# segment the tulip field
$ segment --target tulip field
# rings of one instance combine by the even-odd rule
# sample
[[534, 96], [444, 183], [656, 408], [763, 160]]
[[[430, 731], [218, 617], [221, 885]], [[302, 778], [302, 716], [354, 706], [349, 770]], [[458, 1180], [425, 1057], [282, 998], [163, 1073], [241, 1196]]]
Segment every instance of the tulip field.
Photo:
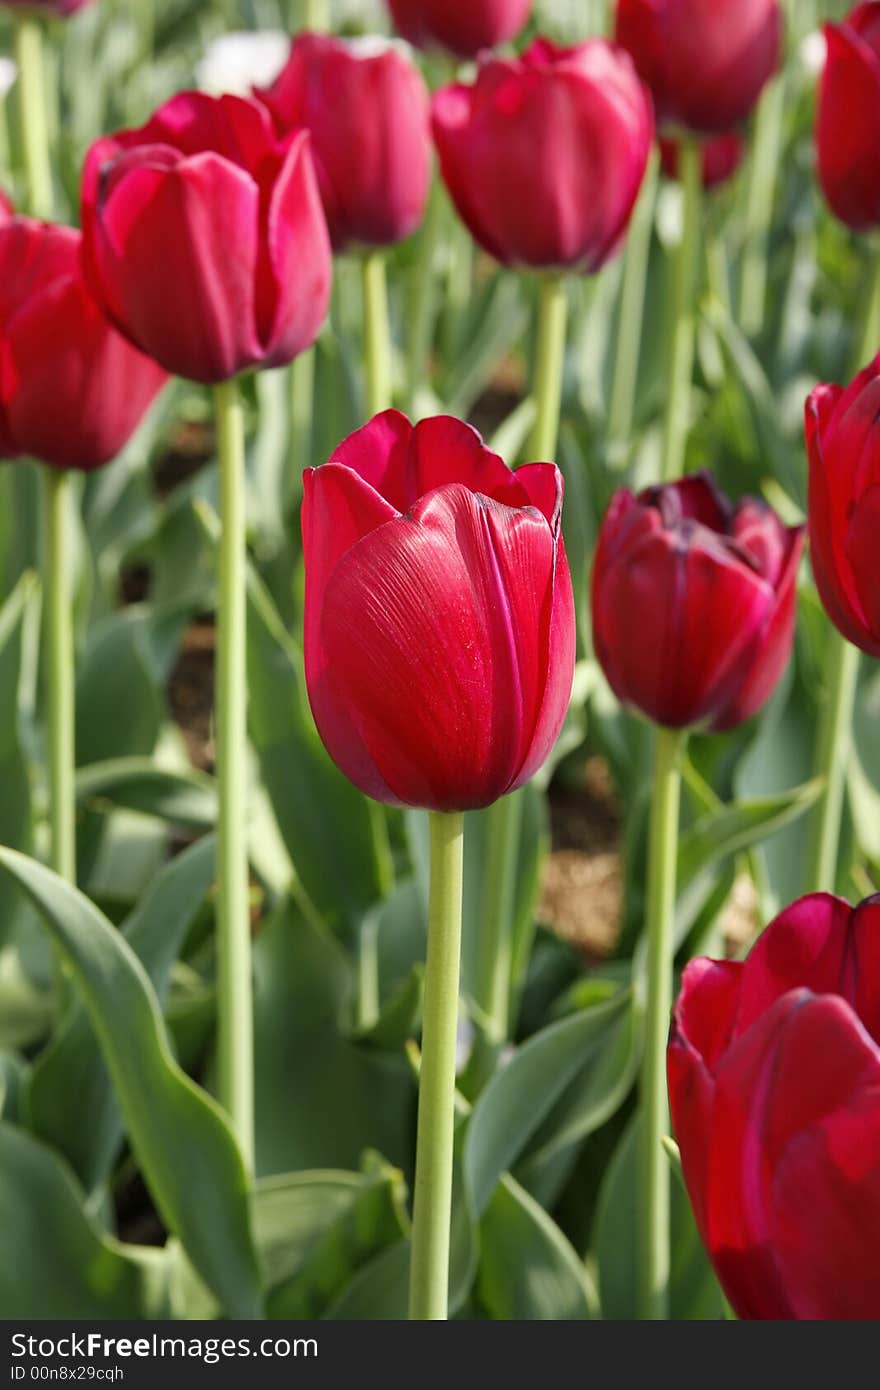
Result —
[[880, 1319], [880, 0], [275, 0], [0, 0], [0, 1319], [10, 1323], [280, 1324], [423, 1321]]

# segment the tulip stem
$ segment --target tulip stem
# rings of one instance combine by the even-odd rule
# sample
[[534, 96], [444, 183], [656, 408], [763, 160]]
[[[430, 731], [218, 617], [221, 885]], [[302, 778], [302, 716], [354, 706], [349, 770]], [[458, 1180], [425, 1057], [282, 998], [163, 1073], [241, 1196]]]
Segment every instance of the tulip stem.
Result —
[[441, 188], [434, 182], [419, 242], [417, 261], [414, 274], [414, 289], [411, 301], [407, 349], [408, 355], [407, 407], [412, 418], [417, 418], [419, 395], [428, 371], [435, 326], [438, 291], [436, 264], [444, 217], [444, 206]]
[[444, 1320], [447, 1316], [454, 1134], [454, 1109], [460, 964], [464, 818], [461, 813], [430, 813], [431, 865], [428, 940], [423, 1019], [409, 1304], [410, 1320]]
[[315, 350], [314, 345], [296, 356], [290, 367], [291, 463], [294, 475], [298, 476], [312, 461], [314, 418]]
[[659, 161], [656, 148], [650, 158], [628, 235], [623, 270], [616, 349], [608, 423], [609, 443], [622, 451], [629, 444], [632, 433], [644, 315], [645, 294], [656, 198]]
[[45, 585], [49, 775], [50, 863], [56, 873], [70, 883], [76, 883], [75, 792], [75, 729], [74, 646], [72, 612], [72, 566], [69, 551], [69, 527], [72, 475], [66, 470], [45, 468], [44, 473], [45, 495]]
[[785, 96], [785, 79], [781, 73], [772, 81], [763, 94], [757, 111], [745, 221], [745, 242], [743, 253], [739, 303], [739, 320], [742, 331], [749, 337], [756, 337], [764, 325], [768, 276], [768, 240], [771, 226], [783, 132]]
[[560, 275], [548, 274], [543, 279], [540, 292], [533, 394], [536, 405], [537, 415], [530, 443], [530, 454], [533, 461], [549, 462], [554, 461], [558, 440], [563, 384], [567, 318], [567, 298], [564, 278]]
[[670, 1166], [662, 1144], [669, 1125], [666, 1078], [666, 1054], [673, 987], [675, 902], [681, 773], [680, 764], [687, 737], [681, 731], [657, 728], [650, 822], [646, 920], [647, 962], [645, 1013], [645, 1038], [640, 1087], [641, 1128], [640, 1133], [641, 1220], [639, 1262], [639, 1315], [646, 1320], [664, 1320], [668, 1315], [670, 1263]]
[[699, 141], [689, 136], [681, 140], [679, 166], [684, 199], [683, 229], [674, 264], [674, 325], [663, 450], [662, 476], [664, 481], [672, 481], [681, 476], [684, 467], [689, 424], [696, 330], [696, 303], [700, 262], [699, 248], [701, 227], [702, 155]]
[[370, 417], [389, 408], [392, 403], [392, 350], [389, 317], [385, 260], [384, 251], [374, 251], [364, 256], [361, 263], [362, 273], [367, 411]]
[[26, 13], [15, 16], [15, 49], [19, 74], [18, 81], [22, 150], [27, 196], [27, 209], [31, 216], [45, 220], [52, 216], [53, 184], [51, 168], [47, 97], [45, 87], [41, 21]]
[[468, 1069], [470, 1092], [476, 1095], [494, 1070], [499, 1053], [509, 1034], [518, 859], [523, 819], [523, 790], [518, 790], [498, 800], [488, 811], [487, 838], [479, 937], [479, 949], [475, 998], [480, 1011], [480, 1032]]
[[246, 539], [244, 419], [239, 383], [233, 379], [214, 388], [218, 441], [221, 521], [217, 631], [217, 671], [216, 756], [219, 800], [217, 926], [218, 974], [218, 1093], [231, 1121], [249, 1172], [253, 1166], [253, 1035], [251, 951], [247, 839], [246, 710]]

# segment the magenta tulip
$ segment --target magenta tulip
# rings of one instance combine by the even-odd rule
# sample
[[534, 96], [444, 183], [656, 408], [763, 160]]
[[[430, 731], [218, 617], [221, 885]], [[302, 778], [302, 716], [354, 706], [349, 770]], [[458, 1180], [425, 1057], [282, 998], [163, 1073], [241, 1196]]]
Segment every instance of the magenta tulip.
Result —
[[172, 372], [207, 384], [227, 380], [247, 368], [285, 364], [313, 342], [327, 310], [332, 270], [329, 240], [305, 130], [277, 139], [268, 111], [256, 101], [183, 92], [160, 108], [144, 127], [98, 140], [87, 155], [83, 184], [84, 262], [93, 290], [110, 318], [130, 340]]
[[14, 217], [0, 219], [0, 458], [28, 455], [55, 467], [88, 470], [108, 462], [122, 449], [167, 378], [156, 364], [131, 346], [107, 321], [86, 287], [80, 265], [80, 234], [72, 229]]
[[[738, 170], [744, 157], [746, 146], [742, 137], [737, 132], [729, 132], [720, 136], [707, 139], [702, 142], [702, 181], [705, 188], [710, 190], [728, 181]], [[679, 142], [663, 136], [659, 141], [662, 170], [668, 177], [677, 178], [679, 173]]]
[[877, 158], [880, 122], [880, 3], [871, 1], [857, 5], [842, 25], [826, 25], [827, 59], [820, 85], [817, 119], [817, 137], [819, 180], [828, 204], [837, 217], [855, 231], [866, 231], [880, 226], [880, 165]]
[[338, 252], [354, 244], [386, 247], [408, 236], [419, 226], [425, 211], [431, 172], [431, 144], [428, 91], [418, 70], [400, 44], [372, 38], [349, 40], [314, 34], [301, 34], [294, 40], [288, 62], [271, 88], [258, 92], [282, 135], [297, 127], [309, 128], [321, 194], [334, 248]]
[[326, 465], [306, 472], [303, 525], [306, 578], [305, 655], [308, 692], [318, 730], [335, 763], [362, 790], [379, 801], [449, 811], [485, 806], [525, 783], [547, 758], [563, 723], [571, 691], [575, 646], [573, 594], [561, 532], [562, 478], [553, 463], [529, 464], [511, 472], [470, 427], [451, 417], [430, 418], [414, 426], [400, 413], [388, 410], [343, 442]]
[[457, 83], [440, 90], [434, 97], [433, 124], [443, 177], [459, 213], [475, 239], [500, 262], [544, 268], [563, 267], [595, 272], [618, 250], [643, 178], [654, 132], [649, 100], [626, 54], [602, 40], [593, 40], [565, 50], [539, 38], [520, 59], [483, 61], [474, 86]]
[[737, 125], [751, 113], [763, 88], [778, 66], [782, 35], [782, 20], [778, 0], [617, 0], [616, 38], [631, 54], [639, 72], [653, 94], [659, 126], [682, 126], [698, 134], [716, 134]]
[[52, 14], [64, 17], [70, 16], [90, 3], [92, 0], [0, 0], [0, 8], [29, 9], [35, 12]]
[[420, 47], [441, 46], [463, 58], [475, 57], [481, 50], [493, 48], [514, 38], [526, 24], [532, 7], [532, 0], [468, 0], [464, 3], [452, 3], [448, 0], [389, 0], [389, 6], [396, 28], [406, 39]]
[[668, 1052], [668, 1076], [673, 1126], [697, 1223], [721, 1284], [737, 1315], [745, 1319], [856, 1320], [880, 1318], [880, 898], [870, 898], [855, 909], [832, 895], [816, 894], [797, 901], [766, 928], [745, 962], [695, 960], [685, 970]]
[[753, 715], [771, 695], [791, 655], [795, 619], [797, 571], [803, 543], [803, 527], [786, 528], [766, 503], [749, 498], [734, 506], [717, 489], [708, 474], [700, 473], [671, 484], [651, 488], [635, 497], [627, 488], [616, 492], [601, 528], [592, 576], [592, 607], [595, 650], [606, 677], [618, 697], [661, 725], [674, 728], [700, 726], [718, 730], [731, 728]]

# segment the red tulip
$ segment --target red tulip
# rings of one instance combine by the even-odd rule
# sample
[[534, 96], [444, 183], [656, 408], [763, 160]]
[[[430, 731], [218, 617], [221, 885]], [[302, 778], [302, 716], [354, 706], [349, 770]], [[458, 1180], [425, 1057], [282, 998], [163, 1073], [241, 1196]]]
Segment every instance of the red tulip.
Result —
[[817, 120], [817, 137], [819, 178], [826, 200], [836, 216], [855, 231], [864, 231], [880, 226], [880, 167], [876, 158], [880, 129], [880, 3], [870, 2], [857, 5], [842, 25], [826, 25], [827, 60], [820, 86]]
[[[704, 140], [702, 144], [702, 183], [707, 190], [725, 183], [738, 171], [745, 153], [745, 141], [737, 132], [729, 132], [720, 136]], [[662, 170], [669, 178], [677, 178], [679, 169], [679, 142], [663, 136], [659, 141]]]
[[803, 528], [786, 529], [766, 503], [749, 498], [734, 506], [717, 490], [708, 474], [699, 473], [672, 484], [651, 488], [636, 497], [627, 488], [616, 492], [601, 528], [592, 576], [592, 604], [595, 650], [606, 677], [618, 697], [661, 725], [675, 728], [698, 725], [720, 730], [735, 726], [754, 714], [771, 694], [791, 655], [795, 618], [797, 570], [803, 543]]
[[306, 471], [302, 525], [306, 574], [305, 653], [307, 688], [318, 730], [333, 760], [360, 789], [380, 801], [446, 811], [485, 806], [526, 782], [546, 759], [562, 727], [571, 691], [575, 646], [573, 594], [561, 531], [562, 477], [553, 463], [529, 464], [512, 473], [470, 427], [451, 417], [436, 417], [412, 426], [402, 414], [387, 410], [342, 443], [326, 466]]
[[835, 385], [817, 387], [806, 404], [806, 432], [809, 463], [809, 526], [812, 567], [819, 593], [829, 617], [848, 640], [872, 656], [880, 657], [880, 575], [877, 568], [875, 547], [880, 514], [880, 356], [845, 389]]
[[475, 239], [501, 263], [596, 270], [618, 250], [645, 171], [654, 131], [650, 103], [627, 56], [604, 40], [592, 40], [566, 50], [539, 38], [519, 60], [489, 59], [482, 63], [474, 86], [454, 84], [438, 91], [433, 102], [433, 125], [443, 176], [459, 212]]
[[43, 12], [66, 17], [85, 7], [92, 0], [0, 0], [0, 6], [8, 8], [29, 9], [38, 12]]
[[662, 126], [679, 125], [701, 134], [715, 134], [729, 129], [749, 116], [764, 86], [777, 68], [781, 46], [782, 22], [778, 0], [618, 0], [616, 38], [632, 55], [638, 71], [653, 93], [658, 122]]
[[532, 0], [469, 0], [465, 3], [452, 3], [448, 0], [389, 0], [389, 6], [396, 28], [406, 39], [420, 47], [441, 46], [463, 58], [475, 57], [482, 49], [493, 48], [515, 37], [527, 23], [532, 6]]
[[269, 113], [256, 101], [183, 92], [160, 108], [144, 127], [98, 140], [87, 155], [83, 184], [84, 263], [94, 291], [109, 317], [132, 341], [170, 371], [207, 384], [226, 380], [249, 367], [285, 364], [313, 342], [327, 310], [332, 269], [329, 241], [305, 130], [277, 140]]
[[9, 458], [24, 454], [61, 468], [91, 469], [111, 460], [123, 447], [167, 378], [158, 366], [135, 349], [109, 325], [85, 285], [80, 264], [80, 234], [72, 229], [16, 217], [0, 220], [0, 457]]
[[14, 215], [14, 207], [12, 201], [4, 191], [0, 189], [0, 221], [6, 220]]
[[795, 902], [766, 929], [744, 963], [695, 960], [685, 970], [668, 1052], [668, 1075], [673, 1125], [698, 1226], [726, 1295], [741, 1319], [855, 1320], [880, 1318], [880, 898], [869, 898], [853, 911], [842, 899], [819, 893]]
[[288, 62], [271, 88], [258, 92], [282, 133], [304, 126], [310, 130], [321, 194], [334, 248], [338, 252], [353, 243], [385, 246], [409, 236], [423, 220], [432, 170], [428, 91], [420, 73], [405, 53], [403, 45], [374, 38], [347, 40], [304, 32], [294, 40]]

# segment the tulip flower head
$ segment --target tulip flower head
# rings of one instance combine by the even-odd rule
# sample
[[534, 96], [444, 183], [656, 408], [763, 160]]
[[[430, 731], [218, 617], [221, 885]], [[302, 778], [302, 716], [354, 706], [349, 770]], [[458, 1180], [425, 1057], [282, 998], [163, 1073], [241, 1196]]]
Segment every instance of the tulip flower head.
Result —
[[880, 226], [880, 166], [876, 157], [880, 132], [880, 3], [871, 0], [857, 5], [842, 25], [826, 24], [827, 57], [820, 85], [816, 126], [819, 180], [825, 197], [833, 213], [854, 231], [863, 232]]
[[673, 1126], [698, 1227], [724, 1291], [740, 1319], [856, 1320], [880, 1318], [880, 897], [869, 898], [855, 909], [830, 894], [814, 894], [795, 902], [764, 930], [745, 962], [694, 960], [685, 969], [668, 1051], [668, 1078]]
[[778, 65], [782, 38], [782, 20], [778, 0], [618, 0], [615, 37], [630, 52], [640, 75], [652, 92], [659, 127], [680, 126], [698, 134], [711, 135], [729, 130], [747, 118]]
[[[738, 171], [745, 153], [745, 141], [737, 132], [729, 132], [720, 136], [707, 139], [702, 142], [702, 181], [705, 189], [710, 190], [725, 183]], [[679, 143], [667, 137], [662, 137], [659, 141], [662, 171], [670, 178], [677, 178], [679, 169]]]
[[880, 572], [877, 567], [876, 541], [880, 510], [880, 355], [845, 389], [835, 385], [821, 385], [809, 397], [806, 407], [806, 432], [809, 463], [809, 501], [808, 512], [811, 560], [817, 587], [828, 616], [846, 638], [871, 656], [880, 657]]
[[750, 498], [732, 506], [706, 473], [699, 473], [672, 484], [651, 488], [635, 497], [627, 488], [616, 492], [601, 528], [592, 576], [592, 612], [596, 654], [609, 683], [619, 698], [662, 726], [728, 729], [748, 719], [769, 698], [790, 657], [794, 633], [797, 571], [803, 544], [803, 527], [786, 528], [767, 504]]
[[305, 32], [294, 39], [287, 63], [272, 86], [257, 93], [271, 113], [281, 134], [299, 127], [309, 128], [322, 198], [334, 249], [339, 252], [353, 245], [391, 246], [414, 232], [422, 220], [428, 196], [432, 161], [428, 90], [404, 43], [376, 38], [348, 40]]
[[443, 177], [459, 213], [476, 241], [502, 264], [597, 271], [620, 247], [645, 171], [654, 134], [650, 100], [626, 54], [603, 40], [591, 40], [568, 49], [538, 38], [520, 59], [488, 59], [482, 62], [474, 85], [457, 83], [439, 90], [433, 102], [433, 126]]
[[484, 49], [491, 49], [514, 38], [526, 24], [532, 7], [532, 0], [467, 0], [463, 3], [447, 0], [389, 0], [389, 6], [394, 24], [401, 35], [418, 47], [442, 46], [461, 58], [473, 58]]
[[169, 371], [208, 384], [228, 379], [250, 367], [270, 367], [289, 362], [314, 341], [328, 307], [332, 267], [329, 240], [305, 130], [278, 140], [268, 112], [257, 101], [187, 91], [164, 104], [144, 127], [97, 140], [88, 153], [84, 170], [82, 204], [85, 265], [90, 284], [108, 316], [130, 340]]
[[344, 441], [324, 466], [306, 471], [302, 522], [306, 578], [305, 657], [308, 693], [318, 730], [331, 757], [356, 786], [379, 801], [447, 812], [485, 806], [525, 783], [545, 761], [562, 727], [572, 687], [575, 646], [573, 594], [561, 531], [562, 478], [554, 464], [535, 462], [511, 472], [468, 425], [449, 417], [430, 418], [414, 426], [401, 414], [388, 410]]
[[0, 458], [28, 455], [55, 467], [88, 470], [108, 462], [122, 449], [166, 379], [164, 372], [151, 360], [135, 349], [109, 324], [87, 288], [81, 271], [79, 231], [4, 214], [0, 216]]

